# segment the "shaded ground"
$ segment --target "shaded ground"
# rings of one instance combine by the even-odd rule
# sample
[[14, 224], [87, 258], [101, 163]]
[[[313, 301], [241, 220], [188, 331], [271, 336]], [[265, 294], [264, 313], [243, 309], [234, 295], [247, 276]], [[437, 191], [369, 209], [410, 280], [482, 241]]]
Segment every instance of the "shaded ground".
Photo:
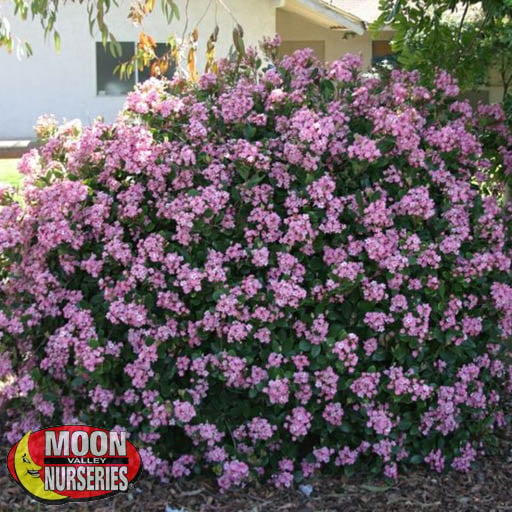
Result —
[[255, 485], [222, 494], [218, 492], [215, 482], [210, 479], [196, 479], [165, 486], [143, 474], [131, 492], [88, 504], [69, 504], [58, 507], [47, 507], [30, 500], [8, 474], [4, 462], [9, 447], [5, 445], [0, 446], [0, 512], [22, 511], [31, 512], [45, 511], [100, 512], [176, 512], [181, 509], [187, 512], [350, 512], [404, 511], [485, 512], [512, 511], [512, 427], [502, 434], [497, 454], [479, 459], [479, 467], [467, 475], [453, 472], [441, 475], [419, 469], [400, 477], [396, 483], [373, 480], [360, 476], [345, 480], [322, 477], [311, 482], [314, 490], [308, 500], [299, 490], [277, 490], [269, 486]]

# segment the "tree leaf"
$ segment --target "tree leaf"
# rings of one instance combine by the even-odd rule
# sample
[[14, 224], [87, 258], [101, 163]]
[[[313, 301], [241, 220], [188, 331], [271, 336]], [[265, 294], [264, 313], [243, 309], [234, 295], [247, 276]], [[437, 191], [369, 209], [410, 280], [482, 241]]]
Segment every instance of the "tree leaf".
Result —
[[56, 30], [54, 33], [54, 40], [55, 48], [57, 52], [60, 52], [61, 41], [59, 33]]

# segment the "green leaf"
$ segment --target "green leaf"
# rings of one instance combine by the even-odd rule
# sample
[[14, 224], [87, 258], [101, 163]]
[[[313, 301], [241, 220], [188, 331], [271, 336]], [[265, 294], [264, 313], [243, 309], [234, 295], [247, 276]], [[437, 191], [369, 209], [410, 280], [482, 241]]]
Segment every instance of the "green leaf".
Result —
[[386, 359], [386, 355], [384, 351], [385, 350], [379, 349], [372, 355], [372, 360], [377, 361], [383, 361]]
[[320, 83], [320, 91], [323, 97], [326, 101], [330, 101], [333, 97], [334, 95], [335, 87], [334, 83], [330, 80], [326, 79], [322, 79]]
[[261, 182], [264, 178], [266, 176], [262, 175], [256, 175], [254, 176], [246, 182], [246, 186], [247, 188], [251, 188], [255, 186]]
[[257, 129], [254, 125], [250, 124], [246, 124], [244, 130], [244, 138], [249, 141], [252, 140], [255, 135], [257, 131]]
[[180, 15], [178, 6], [177, 5], [174, 1], [171, 1], [171, 7], [172, 15], [178, 20], [180, 19]]
[[56, 30], [54, 33], [54, 42], [56, 51], [58, 52], [60, 51], [61, 41], [59, 33]]
[[222, 296], [226, 294], [226, 290], [225, 290], [221, 288], [216, 290], [212, 293], [212, 300], [214, 301], [218, 301]]
[[379, 486], [368, 484], [362, 484], [361, 487], [363, 489], [372, 492], [385, 492], [393, 487], [391, 486]]
[[303, 339], [299, 342], [299, 350], [303, 352], [309, 352], [311, 347], [310, 343], [307, 341]]
[[424, 460], [423, 456], [417, 454], [410, 457], [409, 462], [412, 464], [421, 464]]
[[49, 391], [44, 393], [43, 392], [43, 396], [44, 400], [54, 403], [56, 403], [58, 399], [57, 395], [53, 392]]
[[405, 431], [409, 430], [412, 424], [413, 423], [409, 420], [405, 420], [405, 419], [401, 421], [399, 427], [400, 430]]
[[[288, 335], [282, 340], [282, 349], [283, 353], [285, 356], [289, 356], [292, 354], [295, 341], [292, 336]], [[286, 334], [286, 331], [282, 331], [285, 332]]]
[[242, 165], [240, 165], [237, 169], [238, 174], [245, 180], [248, 178], [249, 173], [249, 169], [246, 167]]
[[76, 376], [71, 382], [71, 387], [73, 388], [77, 388], [81, 386], [85, 381], [83, 377], [81, 376]]

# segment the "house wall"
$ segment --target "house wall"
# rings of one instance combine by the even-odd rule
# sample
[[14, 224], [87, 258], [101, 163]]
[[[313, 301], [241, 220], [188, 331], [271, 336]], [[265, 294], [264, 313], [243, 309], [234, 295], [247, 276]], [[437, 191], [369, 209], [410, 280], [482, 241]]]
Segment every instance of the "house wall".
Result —
[[[57, 54], [51, 40], [45, 43], [39, 23], [31, 21], [23, 22], [4, 11], [11, 21], [13, 33], [22, 40], [30, 40], [35, 56], [19, 61], [15, 55], [8, 55], [4, 48], [0, 48], [0, 139], [33, 138], [33, 126], [38, 116], [47, 113], [53, 114], [59, 119], [80, 119], [87, 124], [101, 114], [108, 122], [115, 118], [124, 101], [124, 96], [97, 96], [95, 41], [100, 39], [90, 37], [85, 6], [70, 3], [61, 5], [57, 27], [61, 36], [61, 51]], [[276, 7], [280, 3], [273, 0], [224, 0], [245, 30], [246, 45], [256, 45], [264, 35], [272, 35], [277, 31], [291, 46], [302, 41], [316, 41], [326, 61], [332, 61], [347, 53], [361, 53], [365, 67], [370, 66], [372, 54], [372, 37], [367, 33], [361, 36], [353, 36], [318, 25], [299, 15]], [[158, 8], [146, 19], [143, 30], [159, 41], [165, 41], [171, 32], [181, 36], [186, 22], [184, 2], [180, 2], [181, 20], [173, 20], [170, 27]], [[129, 0], [120, 0], [121, 8], [114, 8], [107, 17], [108, 24], [119, 41], [136, 41], [141, 28], [133, 27], [126, 18]], [[221, 30], [217, 47], [217, 56], [227, 55], [232, 42], [233, 19], [220, 7], [217, 11], [217, 22]], [[215, 26], [215, 2], [211, 2], [211, 7], [199, 26], [198, 70], [204, 68], [204, 50], [207, 38]], [[192, 31], [211, 0], [194, 0], [189, 2], [188, 31]], [[489, 89], [489, 102], [501, 102], [502, 91], [496, 76], [492, 75]], [[392, 32], [383, 32], [378, 39], [391, 39]]]
[[[89, 123], [100, 114], [109, 122], [115, 118], [124, 101], [125, 96], [98, 96], [96, 89], [96, 69], [95, 40], [101, 40], [98, 34], [95, 39], [90, 36], [85, 5], [70, 4], [60, 6], [57, 27], [61, 37], [61, 53], [56, 53], [52, 40], [45, 43], [39, 23], [30, 21], [23, 22], [5, 12], [11, 21], [13, 33], [22, 40], [28, 40], [33, 47], [34, 55], [28, 59], [18, 60], [14, 54], [8, 55], [4, 48], [0, 48], [0, 139], [34, 138], [33, 127], [38, 116], [47, 113], [53, 114], [59, 119], [80, 119], [85, 123]], [[263, 35], [272, 35], [276, 32], [275, 9], [270, 0], [223, 0], [231, 9], [235, 18], [244, 28], [246, 45], [256, 45]], [[169, 26], [158, 8], [144, 21], [144, 31], [159, 41], [165, 41], [172, 32], [181, 37], [186, 20], [183, 2], [179, 2], [181, 17]], [[113, 8], [107, 18], [108, 25], [119, 41], [136, 41], [141, 28], [132, 26], [126, 18], [129, 4], [128, 0], [121, 0], [119, 9]], [[220, 30], [216, 56], [226, 56], [232, 43], [232, 30], [235, 24], [229, 14], [218, 7], [217, 20]], [[215, 2], [211, 2], [210, 9], [199, 26], [198, 69], [203, 70], [206, 40], [215, 27]], [[194, 0], [189, 4], [188, 31], [193, 29], [209, 4], [209, 0]]]
[[[344, 37], [345, 32], [335, 31], [312, 22], [302, 16], [283, 9], [278, 9], [276, 19], [276, 29], [286, 43], [286, 48], [294, 49], [307, 46], [309, 41], [316, 41], [315, 49], [321, 47], [320, 42], [323, 42], [323, 52], [318, 50], [315, 52], [319, 58], [323, 58], [328, 62], [339, 58], [346, 53], [362, 54], [364, 68], [371, 66], [372, 52], [372, 36], [367, 32], [362, 35], [348, 35]], [[479, 89], [488, 92], [488, 103], [501, 103], [503, 94], [503, 88], [500, 84], [500, 79], [497, 70], [493, 69], [490, 73], [488, 86]], [[393, 31], [382, 31], [376, 39], [380, 40], [391, 40]]]
[[[363, 59], [363, 67], [370, 67], [372, 55], [372, 37], [368, 32], [362, 35], [349, 35], [345, 32], [333, 30], [311, 22], [306, 18], [299, 15], [282, 9], [278, 9], [276, 19], [277, 32], [281, 35], [283, 41], [324, 41], [324, 56], [326, 61], [332, 61], [340, 58], [346, 53], [350, 53], [361, 54]], [[380, 38], [387, 40], [391, 38], [391, 32], [384, 32]]]

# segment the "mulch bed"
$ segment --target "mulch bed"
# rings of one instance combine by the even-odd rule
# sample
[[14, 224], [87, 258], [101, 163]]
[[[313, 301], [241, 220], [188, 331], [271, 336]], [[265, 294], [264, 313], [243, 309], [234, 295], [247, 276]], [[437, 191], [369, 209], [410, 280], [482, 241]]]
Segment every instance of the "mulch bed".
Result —
[[[314, 490], [308, 498], [299, 489], [279, 490], [271, 486], [256, 483], [220, 494], [215, 479], [200, 477], [164, 485], [143, 472], [129, 492], [121, 493], [107, 499], [86, 503], [69, 503], [59, 507], [47, 506], [30, 499], [20, 487], [9, 475], [5, 461], [10, 448], [5, 441], [0, 441], [0, 512], [20, 511], [25, 512], [53, 511], [90, 512], [316, 512], [400, 512], [404, 511], [481, 512], [491, 512], [512, 511], [512, 424], [498, 434], [499, 442], [492, 455], [480, 457], [474, 470], [466, 474], [451, 471], [440, 475], [421, 467], [400, 476], [396, 482], [360, 474], [351, 478], [320, 476], [309, 482]], [[3, 429], [4, 419], [0, 413], [0, 434]], [[507, 400], [512, 411], [512, 400]]]
[[439, 475], [420, 468], [403, 476], [395, 483], [383, 480], [377, 480], [361, 475], [348, 479], [321, 477], [312, 481], [313, 491], [308, 499], [300, 490], [277, 490], [270, 486], [254, 485], [220, 494], [213, 479], [196, 478], [165, 486], [148, 476], [142, 475], [130, 492], [87, 504], [68, 504], [58, 508], [45, 506], [31, 500], [9, 476], [4, 461], [9, 448], [5, 445], [0, 446], [0, 512], [59, 510], [78, 512], [92, 511], [100, 512], [174, 512], [181, 509], [187, 512], [353, 512], [400, 511], [487, 512], [512, 511], [512, 427], [501, 436], [498, 454], [481, 458], [477, 468], [469, 474], [450, 473]]

